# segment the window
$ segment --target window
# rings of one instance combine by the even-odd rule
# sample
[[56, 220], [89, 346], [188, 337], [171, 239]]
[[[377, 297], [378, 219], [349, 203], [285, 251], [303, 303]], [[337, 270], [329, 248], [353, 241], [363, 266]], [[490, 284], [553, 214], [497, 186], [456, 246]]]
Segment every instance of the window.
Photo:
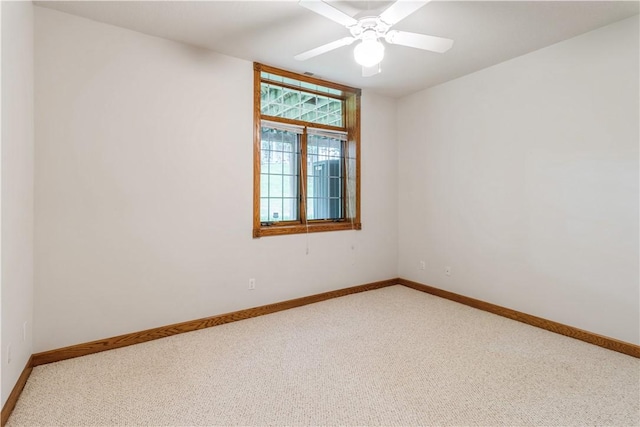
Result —
[[360, 90], [255, 63], [254, 70], [254, 214], [253, 237], [313, 232], [360, 229]]

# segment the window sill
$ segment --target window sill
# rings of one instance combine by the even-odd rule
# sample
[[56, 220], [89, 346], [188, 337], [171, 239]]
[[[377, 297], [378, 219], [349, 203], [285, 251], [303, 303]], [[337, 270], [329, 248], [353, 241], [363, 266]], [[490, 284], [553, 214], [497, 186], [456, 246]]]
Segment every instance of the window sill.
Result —
[[258, 228], [254, 228], [253, 233], [253, 237], [256, 238], [267, 236], [295, 234], [300, 234], [316, 232], [338, 231], [349, 230], [362, 230], [362, 223], [353, 223], [346, 221], [348, 222], [336, 222], [310, 223], [308, 226], [299, 224], [293, 225], [276, 225], [266, 226]]

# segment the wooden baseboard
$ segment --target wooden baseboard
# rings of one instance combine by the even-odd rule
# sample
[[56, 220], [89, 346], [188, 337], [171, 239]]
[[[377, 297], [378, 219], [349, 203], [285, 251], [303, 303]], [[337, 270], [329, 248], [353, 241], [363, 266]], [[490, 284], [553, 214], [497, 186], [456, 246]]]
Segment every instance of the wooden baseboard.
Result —
[[0, 426], [4, 427], [16, 404], [21, 393], [24, 388], [33, 368], [33, 356], [31, 356], [17, 381], [6, 402], [1, 411]]
[[253, 308], [146, 330], [34, 354], [31, 360], [31, 366], [36, 366], [122, 347], [170, 336], [276, 312], [351, 294], [377, 289], [392, 285], [399, 284], [424, 292], [518, 321], [632, 356], [640, 359], [640, 346], [603, 336], [549, 320], [465, 296], [401, 278], [396, 278], [323, 293]]
[[32, 361], [32, 366], [36, 366], [91, 354], [149, 341], [174, 335], [259, 316], [347, 295], [381, 288], [398, 284], [398, 278], [386, 280], [337, 290], [258, 307], [238, 311], [191, 321], [141, 331], [67, 347], [34, 354]]
[[386, 287], [398, 284], [482, 310], [553, 332], [580, 340], [635, 357], [640, 359], [640, 346], [596, 334], [566, 325], [465, 296], [401, 278], [396, 278], [323, 293], [220, 315], [156, 328], [91, 342], [34, 354], [30, 358], [2, 410], [0, 427], [4, 427], [34, 367], [40, 365], [82, 356], [136, 344], [183, 333], [285, 310], [352, 294]]
[[611, 350], [629, 355], [640, 359], [640, 346], [593, 333], [570, 326], [535, 316], [465, 296], [412, 281], [400, 278], [398, 283], [411, 288], [440, 297], [511, 319], [592, 344]]

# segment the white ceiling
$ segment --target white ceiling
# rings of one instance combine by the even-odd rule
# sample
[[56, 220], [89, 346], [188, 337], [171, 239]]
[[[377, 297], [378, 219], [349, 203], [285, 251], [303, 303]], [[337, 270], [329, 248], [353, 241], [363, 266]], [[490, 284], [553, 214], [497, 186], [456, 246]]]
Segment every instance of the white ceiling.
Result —
[[[38, 1], [37, 5], [50, 8], [145, 33], [194, 45], [232, 56], [300, 72], [311, 72], [320, 77], [362, 88], [368, 88], [385, 95], [399, 97], [479, 70], [639, 13], [640, 2], [633, 1], [432, 1], [393, 28], [455, 39], [454, 47], [443, 55], [400, 46], [387, 46], [381, 74], [364, 79], [352, 55], [354, 44], [303, 62], [292, 59], [296, 54], [349, 35], [345, 28], [298, 5], [296, 1], [260, 1]], [[386, 1], [330, 1], [334, 6], [355, 17], [376, 15], [392, 2]]]

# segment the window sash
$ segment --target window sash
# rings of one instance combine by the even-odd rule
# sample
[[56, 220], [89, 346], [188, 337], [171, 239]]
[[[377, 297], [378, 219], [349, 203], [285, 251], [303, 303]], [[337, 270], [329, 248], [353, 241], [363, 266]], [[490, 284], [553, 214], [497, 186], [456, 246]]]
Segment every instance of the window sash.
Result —
[[[272, 127], [263, 122], [262, 124], [260, 141], [261, 145], [260, 170], [260, 223], [272, 223], [284, 221], [300, 221], [301, 206], [299, 202], [300, 198], [301, 166], [302, 159], [300, 147], [301, 141], [301, 133], [293, 132], [288, 129]], [[276, 134], [276, 139], [272, 138], [271, 134]]]
[[262, 119], [261, 122], [261, 127], [269, 128], [284, 131], [298, 134], [302, 134], [304, 131], [304, 126], [279, 122], [271, 121]]
[[[302, 212], [307, 221], [336, 221], [345, 220], [347, 209], [345, 204], [351, 201], [347, 197], [347, 186], [350, 182], [347, 173], [344, 142], [346, 138], [346, 133], [338, 132], [317, 132], [313, 129], [301, 127], [261, 120], [261, 135], [260, 190], [260, 222], [264, 225], [287, 221], [302, 221]], [[296, 140], [295, 148], [288, 150], [281, 147], [278, 151], [277, 143], [286, 144], [281, 141], [274, 141], [265, 137], [271, 130], [307, 136], [303, 139], [300, 135]], [[284, 169], [287, 164], [295, 164], [294, 168]], [[300, 150], [302, 144], [306, 144], [306, 150]], [[306, 164], [306, 168], [302, 169], [302, 164]], [[264, 149], [266, 143], [270, 148]]]
[[336, 131], [327, 129], [323, 129], [311, 127], [307, 127], [307, 134], [312, 135], [323, 136], [325, 137], [338, 139], [342, 141], [347, 141], [348, 137], [348, 133], [345, 131]]

